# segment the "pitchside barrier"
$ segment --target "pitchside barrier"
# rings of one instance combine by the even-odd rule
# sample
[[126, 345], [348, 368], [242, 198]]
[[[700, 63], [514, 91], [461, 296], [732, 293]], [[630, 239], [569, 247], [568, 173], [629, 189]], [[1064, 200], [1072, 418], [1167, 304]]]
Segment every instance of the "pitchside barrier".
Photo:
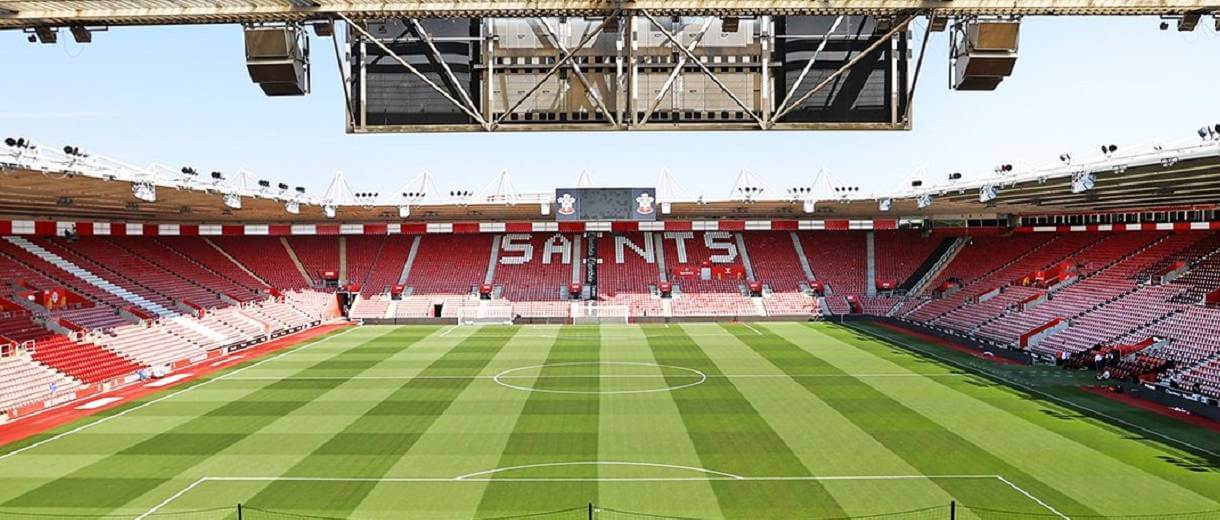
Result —
[[[1220, 510], [1175, 514], [1149, 515], [1058, 515], [1047, 512], [1038, 513], [1007, 511], [959, 504], [952, 502], [946, 505], [897, 512], [848, 517], [805, 517], [809, 520], [845, 520], [849, 518], [876, 520], [952, 520], [976, 518], [984, 520], [1220, 520]], [[238, 505], [230, 507], [146, 514], [140, 519], [171, 520], [362, 520], [356, 517], [338, 517], [311, 515]], [[481, 520], [699, 520], [695, 518], [670, 516], [619, 510], [590, 504], [582, 506], [546, 512], [494, 517], [476, 517]], [[64, 515], [0, 511], [0, 520], [79, 520], [84, 519], [117, 520], [131, 520], [133, 515]], [[380, 519], [407, 518], [381, 515]]]

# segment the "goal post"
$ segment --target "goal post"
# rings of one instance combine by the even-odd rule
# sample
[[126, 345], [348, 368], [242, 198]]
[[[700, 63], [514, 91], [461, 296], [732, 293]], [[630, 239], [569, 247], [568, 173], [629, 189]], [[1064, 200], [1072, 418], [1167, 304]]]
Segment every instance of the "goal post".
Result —
[[625, 306], [586, 305], [574, 308], [572, 319], [573, 324], [625, 324], [629, 323], [629, 308]]
[[478, 306], [463, 306], [459, 308], [457, 313], [458, 325], [475, 325], [512, 324], [514, 316], [513, 311], [513, 307], [509, 305], [480, 305]]

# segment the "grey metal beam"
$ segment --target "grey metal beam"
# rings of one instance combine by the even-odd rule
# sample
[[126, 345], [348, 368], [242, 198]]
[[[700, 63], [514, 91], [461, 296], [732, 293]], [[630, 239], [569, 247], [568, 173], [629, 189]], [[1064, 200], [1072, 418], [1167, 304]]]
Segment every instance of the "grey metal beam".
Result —
[[1220, 10], [1217, 0], [953, 0], [822, 0], [815, 2], [804, 0], [624, 0], [620, 2], [601, 0], [423, 0], [416, 2], [389, 2], [369, 0], [285, 0], [281, 2], [251, 2], [243, 0], [215, 0], [204, 2], [189, 0], [6, 0], [0, 2], [0, 8], [9, 13], [0, 18], [0, 27], [17, 28], [45, 25], [156, 25], [292, 21], [296, 22], [334, 18], [341, 12], [356, 20], [399, 18], [479, 16], [602, 16], [622, 9], [632, 14], [646, 10], [656, 15], [716, 15], [720, 16], [789, 15], [848, 15], [895, 16], [913, 12], [936, 12], [941, 16], [1014, 15], [1056, 16], [1061, 15], [1179, 15]]

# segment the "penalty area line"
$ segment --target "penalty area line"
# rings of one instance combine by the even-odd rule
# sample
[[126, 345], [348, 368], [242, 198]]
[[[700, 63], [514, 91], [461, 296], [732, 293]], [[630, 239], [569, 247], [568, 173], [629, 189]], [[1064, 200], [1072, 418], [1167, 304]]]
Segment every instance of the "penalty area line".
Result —
[[1033, 501], [1055, 515], [1065, 520], [1071, 520], [1071, 519], [1031, 493], [1022, 488], [1000, 475], [995, 475], [994, 477], [1005, 484]]

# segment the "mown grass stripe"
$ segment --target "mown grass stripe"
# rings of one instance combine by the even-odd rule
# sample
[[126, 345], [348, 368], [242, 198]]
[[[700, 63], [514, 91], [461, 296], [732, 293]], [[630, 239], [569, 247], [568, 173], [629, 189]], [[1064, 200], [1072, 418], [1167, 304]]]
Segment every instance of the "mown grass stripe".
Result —
[[379, 402], [283, 474], [289, 477], [357, 477], [369, 480], [320, 484], [307, 481], [274, 481], [246, 502], [250, 505], [270, 510], [309, 512], [316, 515], [345, 517], [357, 508], [378, 484], [375, 480], [387, 474], [474, 379], [512, 337], [518, 329], [506, 327], [484, 327], [465, 338], [442, 357], [420, 372], [420, 376], [439, 375], [469, 376], [450, 379], [408, 380], [397, 388], [389, 397]]
[[218, 378], [222, 378], [235, 371], [246, 369], [252, 364], [279, 359], [297, 351], [348, 333], [355, 329], [343, 328], [325, 333], [283, 350], [232, 364], [219, 371], [188, 382], [173, 386], [162, 392], [156, 392], [64, 425], [60, 426], [25, 439], [0, 446], [0, 461], [9, 460], [5, 456], [43, 442], [57, 442], [68, 437], [54, 438], [76, 430], [80, 432], [100, 427], [104, 424], [112, 421], [114, 416], [131, 414], [133, 408], [151, 406], [154, 401], [169, 399]]
[[[1067, 514], [1092, 515], [1096, 512], [974, 444], [925, 416], [890, 398], [860, 379], [852, 377], [825, 378], [817, 381], [806, 378], [793, 377], [794, 381], [835, 409], [843, 416], [923, 474], [932, 475], [960, 473], [963, 468], [971, 468], [967, 473], [1001, 475], [1015, 482]], [[785, 373], [798, 374], [811, 372], [850, 375], [835, 366], [768, 329], [761, 330], [761, 335], [740, 326], [725, 324], [724, 328]], [[1048, 511], [1017, 493], [1000, 494], [994, 482], [967, 480], [934, 480], [933, 483], [961, 502], [972, 505], [1043, 514]]]
[[[601, 399], [599, 455], [602, 460], [638, 462], [697, 467], [700, 461], [676, 406], [668, 391], [645, 394], [604, 394]], [[642, 511], [652, 514], [688, 518], [720, 518], [724, 515], [709, 481], [672, 482], [603, 482], [599, 487], [600, 506]], [[636, 326], [602, 325], [603, 335], [616, 337], [603, 351], [603, 361], [657, 364], [643, 332]], [[669, 368], [644, 366], [630, 367], [603, 365], [603, 376], [621, 375], [625, 372], [644, 377], [630, 380], [615, 379], [603, 380], [603, 388], [661, 388], [669, 384], [664, 375], [675, 370]], [[604, 468], [603, 475], [673, 477], [699, 477], [700, 473], [674, 468]], [[680, 371], [674, 373], [684, 381], [697, 381], [697, 375]]]
[[[534, 381], [549, 388], [589, 393], [558, 393], [532, 392], [524, 405], [498, 463], [499, 468], [568, 462], [589, 462], [598, 460], [600, 398], [598, 378], [559, 378]], [[563, 509], [576, 505], [598, 502], [598, 483], [594, 481], [551, 482], [535, 483], [492, 481], [485, 487], [477, 512], [479, 517], [494, 517]], [[597, 363], [601, 358], [601, 342], [597, 326], [572, 326], [562, 328], [550, 349], [543, 367], [537, 372], [539, 376], [576, 373], [597, 373]], [[597, 466], [558, 466], [496, 474], [497, 478], [532, 477], [597, 477]], [[555, 366], [563, 363], [590, 363], [586, 365]]]
[[[728, 378], [712, 377], [701, 385], [671, 393], [703, 468], [751, 476], [809, 476], [813, 474]], [[751, 482], [718, 480], [711, 483], [721, 510], [728, 517], [744, 518], [807, 517], [839, 518], [847, 515], [821, 483], [814, 481], [786, 482]], [[645, 326], [644, 331], [654, 357], [661, 364], [692, 368], [710, 375], [723, 375], [719, 368], [681, 328]]]
[[[1220, 479], [1199, 479], [1203, 475], [1214, 473], [1215, 462], [1169, 446], [1163, 442], [1099, 420], [1041, 399], [1030, 399], [1031, 395], [1024, 390], [994, 383], [981, 377], [973, 380], [935, 381], [939, 386], [971, 397], [1013, 417], [1071, 441], [1090, 450], [1091, 457], [1100, 456], [1152, 476], [1158, 477], [1210, 500], [1211, 505], [1200, 499], [1198, 506], [1190, 507], [1183, 503], [1183, 509], [1213, 508], [1220, 500]], [[848, 328], [834, 328], [822, 332], [832, 337], [859, 345], [860, 349], [888, 362], [903, 366], [913, 365], [931, 359], [928, 354], [909, 346], [908, 342], [921, 342], [914, 338], [893, 336], [891, 332], [864, 325], [866, 333], [877, 340], [858, 341], [858, 324]], [[993, 364], [989, 369], [1013, 371], [1017, 374], [1027, 374], [1040, 368], [1021, 366], [1001, 367]], [[917, 347], [946, 350], [942, 347], [924, 344]], [[1110, 460], [1102, 460], [1097, 466], [1108, 464]], [[1056, 446], [1067, 446], [1071, 444], [1055, 442]], [[985, 386], [975, 381], [988, 381]], [[1041, 388], [1052, 386], [1044, 383]], [[1065, 391], [1071, 386], [1063, 385]]]
[[[305, 382], [287, 380], [273, 382], [243, 397], [220, 406], [173, 428], [144, 439], [109, 456], [7, 501], [2, 506], [12, 508], [46, 508], [50, 504], [56, 510], [87, 514], [104, 514], [116, 511], [166, 483], [178, 477], [192, 467], [220, 453], [291, 411], [308, 403], [342, 383], [338, 380]], [[358, 346], [352, 346], [314, 364], [302, 372], [330, 365], [343, 353]], [[350, 375], [356, 375], [376, 363], [369, 362], [344, 368]], [[425, 331], [417, 331], [407, 336], [413, 339], [423, 338]]]

